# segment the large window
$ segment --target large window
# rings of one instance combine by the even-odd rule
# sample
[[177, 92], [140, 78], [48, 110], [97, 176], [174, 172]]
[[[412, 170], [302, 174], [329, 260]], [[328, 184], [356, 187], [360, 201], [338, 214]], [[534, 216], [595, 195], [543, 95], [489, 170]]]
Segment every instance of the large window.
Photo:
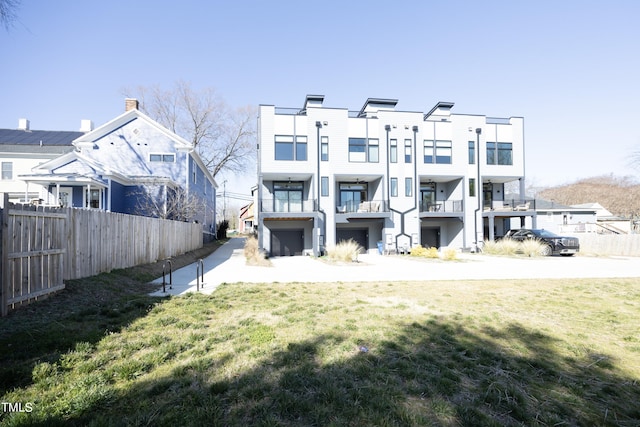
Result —
[[1, 165], [1, 179], [4, 180], [12, 180], [13, 178], [13, 163], [11, 162], [2, 162]]
[[353, 138], [349, 138], [349, 162], [379, 162], [379, 139]]
[[390, 192], [392, 197], [397, 197], [398, 195], [398, 178], [392, 177], [390, 183]]
[[496, 165], [513, 165], [512, 143], [490, 142], [486, 142], [486, 158], [487, 164]]
[[274, 212], [302, 212], [303, 183], [299, 182], [276, 182], [274, 185]]
[[397, 163], [398, 148], [397, 145], [397, 139], [391, 139], [390, 142], [390, 160], [388, 160], [392, 163]]
[[440, 140], [436, 141], [430, 140], [424, 140], [424, 151], [423, 155], [424, 157], [424, 163], [452, 164], [452, 142], [450, 141]]
[[289, 160], [306, 161], [308, 156], [307, 151], [307, 136], [275, 135], [275, 160]]
[[328, 136], [322, 136], [321, 139], [321, 161], [328, 161], [329, 159], [329, 140]]
[[412, 143], [411, 139], [405, 139], [404, 144], [404, 151], [405, 163], [411, 163], [412, 161], [412, 156], [411, 151], [412, 147]]

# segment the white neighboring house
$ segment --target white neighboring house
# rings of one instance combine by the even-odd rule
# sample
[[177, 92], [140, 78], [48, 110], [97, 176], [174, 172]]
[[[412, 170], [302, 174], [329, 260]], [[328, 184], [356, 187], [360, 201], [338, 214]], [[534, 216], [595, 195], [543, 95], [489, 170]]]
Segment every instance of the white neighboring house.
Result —
[[256, 212], [260, 247], [272, 255], [321, 254], [326, 246], [352, 238], [368, 251], [406, 251], [416, 245], [474, 250], [480, 241], [502, 235], [510, 228], [514, 218], [521, 224], [536, 222], [535, 201], [522, 198], [505, 199], [505, 184], [516, 181], [520, 194], [524, 194], [524, 119], [520, 117], [500, 118], [452, 113], [453, 103], [440, 102], [428, 112], [396, 110], [397, 99], [369, 98], [359, 111], [325, 107], [323, 95], [308, 95], [302, 108], [282, 108], [262, 104], [259, 109], [258, 196]]
[[28, 188], [28, 184], [19, 178], [20, 175], [31, 173], [32, 169], [56, 157], [74, 150], [73, 141], [92, 129], [91, 121], [85, 120], [81, 121], [81, 130], [77, 132], [73, 131], [57, 131], [31, 130], [29, 119], [19, 119], [18, 129], [0, 129], [0, 158], [1, 168], [0, 193], [9, 193], [9, 200], [14, 203], [36, 203], [43, 196], [37, 187]]

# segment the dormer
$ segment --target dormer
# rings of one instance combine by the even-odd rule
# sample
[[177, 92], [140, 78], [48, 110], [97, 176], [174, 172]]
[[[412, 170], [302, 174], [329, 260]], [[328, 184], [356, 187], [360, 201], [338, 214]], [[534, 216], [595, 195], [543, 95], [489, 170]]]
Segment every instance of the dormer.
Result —
[[394, 111], [398, 100], [396, 99], [369, 98], [368, 98], [358, 115], [358, 117], [375, 117], [375, 113], [379, 111]]

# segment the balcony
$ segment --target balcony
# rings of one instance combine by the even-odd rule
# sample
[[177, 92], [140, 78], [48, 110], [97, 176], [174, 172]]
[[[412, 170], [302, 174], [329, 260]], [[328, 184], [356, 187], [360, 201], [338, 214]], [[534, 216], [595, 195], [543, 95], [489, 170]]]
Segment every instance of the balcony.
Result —
[[518, 212], [535, 211], [536, 207], [536, 199], [509, 199], [502, 201], [503, 200], [497, 201], [488, 201], [485, 203], [484, 210], [485, 212], [489, 211], [496, 212]]
[[340, 214], [353, 213], [366, 213], [389, 212], [389, 208], [387, 202], [383, 200], [374, 200], [370, 201], [364, 201], [358, 202], [352, 201], [348, 201], [336, 206], [336, 212]]
[[464, 212], [464, 205], [463, 200], [446, 200], [442, 201], [426, 202], [421, 202], [419, 207], [421, 213], [444, 213], [449, 214], [453, 213], [458, 214]]
[[316, 200], [291, 200], [269, 199], [262, 199], [260, 203], [260, 212], [265, 213], [311, 213], [318, 211]]

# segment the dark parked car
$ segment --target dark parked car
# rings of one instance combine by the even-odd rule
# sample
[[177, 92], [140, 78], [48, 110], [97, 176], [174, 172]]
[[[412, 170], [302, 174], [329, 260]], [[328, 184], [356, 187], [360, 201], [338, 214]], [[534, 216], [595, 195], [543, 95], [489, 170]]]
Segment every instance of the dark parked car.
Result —
[[516, 230], [511, 230], [503, 237], [519, 241], [523, 241], [529, 239], [535, 239], [546, 245], [545, 249], [543, 251], [543, 255], [556, 255], [571, 256], [579, 252], [579, 239], [574, 237], [567, 237], [559, 236], [549, 231], [542, 229], [520, 229]]

